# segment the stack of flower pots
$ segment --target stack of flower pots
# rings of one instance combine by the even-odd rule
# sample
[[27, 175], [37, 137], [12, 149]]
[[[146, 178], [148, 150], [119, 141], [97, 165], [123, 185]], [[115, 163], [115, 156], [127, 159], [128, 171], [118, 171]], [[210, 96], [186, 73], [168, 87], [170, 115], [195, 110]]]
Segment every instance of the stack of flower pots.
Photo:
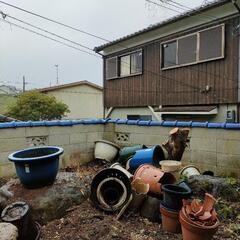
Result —
[[183, 206], [180, 212], [180, 220], [182, 231], [183, 236], [183, 240], [210, 240], [217, 231], [219, 225], [219, 221], [215, 210], [213, 207], [215, 200], [212, 195], [206, 193], [203, 204], [195, 199], [191, 201], [183, 201]]
[[191, 190], [185, 188], [175, 184], [166, 184], [162, 186], [163, 196], [163, 200], [160, 206], [160, 210], [162, 217], [162, 226], [163, 230], [174, 233], [181, 233], [181, 226], [179, 220], [179, 211], [181, 210], [182, 206], [182, 200], [190, 198], [191, 194]]

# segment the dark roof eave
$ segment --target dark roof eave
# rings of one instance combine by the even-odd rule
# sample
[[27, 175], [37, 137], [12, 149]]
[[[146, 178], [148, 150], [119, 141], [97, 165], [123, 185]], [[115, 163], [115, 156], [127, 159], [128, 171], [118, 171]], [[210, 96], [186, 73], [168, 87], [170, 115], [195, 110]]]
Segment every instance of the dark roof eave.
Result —
[[187, 17], [193, 16], [203, 12], [203, 11], [219, 6], [223, 5], [228, 2], [231, 2], [231, 0], [219, 0], [204, 6], [202, 6], [197, 8], [193, 10], [188, 11], [182, 14], [178, 15], [174, 17], [161, 22], [150, 26], [134, 33], [127, 35], [121, 38], [117, 39], [105, 44], [99, 46], [94, 48], [94, 50], [96, 53], [101, 51], [105, 49], [106, 48], [119, 43], [120, 42], [127, 40], [142, 34], [156, 29], [160, 27], [162, 27], [168, 24], [170, 24], [183, 19]]

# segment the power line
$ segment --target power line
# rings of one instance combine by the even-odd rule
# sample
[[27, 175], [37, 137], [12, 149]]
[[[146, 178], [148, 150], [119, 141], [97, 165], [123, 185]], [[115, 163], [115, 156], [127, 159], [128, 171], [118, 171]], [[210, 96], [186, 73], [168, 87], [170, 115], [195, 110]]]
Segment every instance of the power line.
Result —
[[93, 56], [97, 58], [102, 58], [99, 56], [94, 54], [81, 49], [76, 47], [63, 42], [53, 38], [49, 37], [45, 35], [32, 30], [19, 25], [8, 21], [3, 19], [0, 19], [0, 21], [1, 21], [5, 23], [7, 23], [16, 27], [27, 31], [35, 34], [48, 39], [61, 44], [63, 45], [71, 48], [82, 52]]
[[[90, 34], [86, 32], [79, 29], [77, 29], [68, 25], [45, 17], [35, 13], [29, 11], [18, 7], [11, 4], [5, 3], [7, 2], [0, 1], [0, 3], [13, 7], [17, 9], [28, 13], [33, 15], [44, 19], [61, 25], [77, 31], [81, 32], [105, 41], [110, 42], [109, 40], [103, 38], [93, 34]], [[143, 69], [146, 71], [156, 75], [162, 77], [163, 79], [172, 80], [176, 82], [179, 82], [183, 85], [181, 86], [186, 86], [191, 87], [191, 88], [200, 90], [200, 88], [196, 86], [190, 85], [192, 84], [187, 84], [181, 81], [179, 81], [175, 79], [164, 76], [155, 72], [149, 71], [151, 70]], [[54, 41], [58, 42], [67, 46], [81, 51], [94, 56], [97, 57], [96, 55], [90, 53], [83, 50], [81, 50], [72, 46], [59, 41], [55, 39], [50, 38], [44, 35], [38, 33], [34, 31], [30, 30], [31, 31], [32, 32], [39, 35], [50, 39]], [[158, 4], [155, 2], [148, 0], [146, 0], [147, 1], [158, 5], [166, 8], [168, 7]], [[169, 9], [176, 12], [181, 13], [183, 13], [172, 9], [168, 8]], [[20, 26], [19, 27], [28, 31], [29, 31], [29, 29], [24, 28]], [[10, 23], [9, 21], [9, 23], [15, 25], [16, 27], [16, 24]], [[122, 44], [118, 44], [118, 45], [123, 46]], [[124, 47], [127, 49], [125, 45]], [[206, 74], [210, 74], [208, 73], [206, 72]]]
[[55, 20], [49, 18], [33, 12], [28, 10], [26, 10], [15, 5], [7, 3], [3, 1], [0, 1], [0, 3], [2, 3], [3, 4], [19, 10], [35, 16], [46, 20], [51, 22], [65, 27], [82, 33], [88, 35], [92, 37], [94, 37], [107, 42], [111, 42], [109, 40], [104, 38], [88, 32], [75, 27], [69, 25]]
[[1, 11], [0, 10], [0, 15], [1, 13], [3, 17], [4, 15], [4, 21], [7, 17], [13, 19], [17, 21], [27, 25], [31, 27], [39, 30], [54, 36], [60, 38], [64, 40], [72, 43], [79, 46], [89, 50], [92, 51], [94, 50], [90, 48], [85, 45], [79, 43], [71, 40], [67, 38], [63, 37], [59, 35], [44, 29], [37, 26], [29, 23], [27, 22], [12, 16], [8, 14], [6, 14]]
[[145, 0], [148, 2], [156, 5], [167, 9], [178, 13], [182, 14], [182, 12], [176, 10], [169, 7], [167, 7], [159, 3], [154, 2], [154, 1], [149, 0]]

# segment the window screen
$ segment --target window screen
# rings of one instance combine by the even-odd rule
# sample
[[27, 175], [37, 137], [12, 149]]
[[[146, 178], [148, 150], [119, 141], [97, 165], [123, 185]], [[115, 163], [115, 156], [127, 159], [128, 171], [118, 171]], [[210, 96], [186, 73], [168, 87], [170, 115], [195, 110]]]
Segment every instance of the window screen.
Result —
[[124, 56], [120, 58], [120, 76], [125, 76], [130, 75], [130, 55], [126, 55], [128, 56]]
[[113, 57], [113, 58], [106, 59], [106, 78], [109, 79], [117, 77], [117, 57]]
[[162, 45], [162, 51], [163, 67], [167, 67], [174, 66], [177, 64], [176, 57], [177, 44], [176, 43], [178, 42], [174, 41], [172, 42], [166, 43]]
[[137, 51], [139, 52], [132, 53], [131, 56], [131, 74], [141, 73], [142, 71], [142, 51]]
[[192, 35], [182, 38], [181, 37], [178, 41], [178, 64], [183, 64], [192, 63], [196, 62], [197, 50], [197, 34], [193, 35]]
[[200, 32], [200, 42], [199, 57], [199, 61], [200, 61], [217, 58], [222, 57], [223, 57], [223, 42], [224, 40], [222, 36], [223, 36], [223, 26], [219, 26], [214, 28], [213, 28]]

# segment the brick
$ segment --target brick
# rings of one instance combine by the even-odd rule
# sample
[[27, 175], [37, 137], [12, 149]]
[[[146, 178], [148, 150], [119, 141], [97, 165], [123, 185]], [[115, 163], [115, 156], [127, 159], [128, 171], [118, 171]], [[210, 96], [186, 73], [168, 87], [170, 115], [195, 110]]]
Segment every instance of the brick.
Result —
[[163, 136], [159, 135], [151, 135], [141, 134], [137, 134], [131, 133], [130, 136], [129, 144], [133, 145], [137, 144], [154, 145], [161, 145], [167, 139]]

